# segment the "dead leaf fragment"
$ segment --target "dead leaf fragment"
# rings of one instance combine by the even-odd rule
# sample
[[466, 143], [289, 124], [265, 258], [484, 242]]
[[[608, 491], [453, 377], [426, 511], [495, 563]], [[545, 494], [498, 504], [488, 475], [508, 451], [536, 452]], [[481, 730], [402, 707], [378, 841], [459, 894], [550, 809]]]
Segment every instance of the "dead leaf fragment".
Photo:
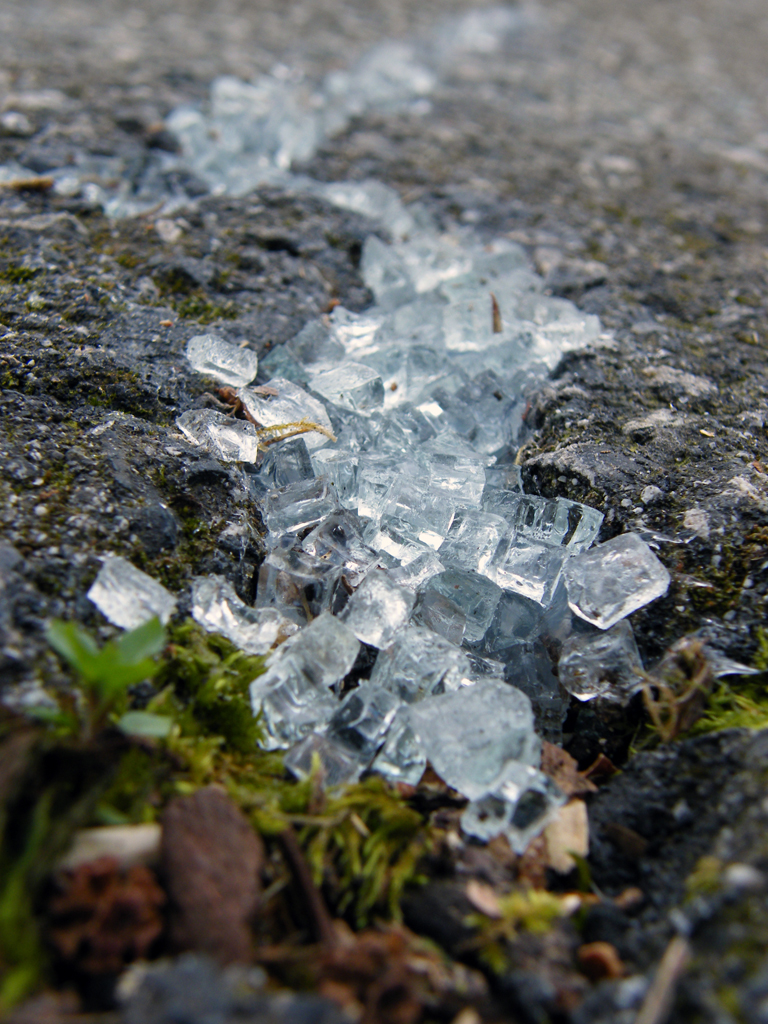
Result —
[[598, 784], [605, 781], [619, 771], [611, 760], [605, 755], [601, 753], [589, 767], [580, 774], [589, 781]]
[[578, 770], [578, 763], [569, 753], [554, 744], [544, 741], [542, 747], [541, 771], [550, 777], [567, 796], [578, 796], [597, 791], [597, 786]]
[[546, 839], [548, 856], [548, 866], [560, 874], [567, 874], [577, 866], [571, 854], [575, 854], [580, 857], [586, 857], [589, 852], [589, 828], [586, 804], [581, 799], [572, 799], [569, 803], [560, 808], [555, 817], [545, 828], [544, 835]]
[[493, 888], [473, 878], [467, 883], [466, 892], [467, 897], [474, 907], [483, 914], [492, 919], [500, 919], [502, 915], [498, 897]]

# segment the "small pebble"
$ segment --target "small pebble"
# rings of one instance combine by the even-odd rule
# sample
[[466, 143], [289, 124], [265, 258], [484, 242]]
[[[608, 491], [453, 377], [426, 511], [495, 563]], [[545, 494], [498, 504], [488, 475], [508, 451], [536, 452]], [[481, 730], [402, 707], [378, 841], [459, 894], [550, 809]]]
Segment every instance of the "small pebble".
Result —
[[577, 959], [581, 970], [589, 979], [595, 982], [606, 979], [616, 979], [624, 976], [625, 970], [624, 965], [615, 947], [610, 943], [599, 941], [582, 945], [577, 952]]

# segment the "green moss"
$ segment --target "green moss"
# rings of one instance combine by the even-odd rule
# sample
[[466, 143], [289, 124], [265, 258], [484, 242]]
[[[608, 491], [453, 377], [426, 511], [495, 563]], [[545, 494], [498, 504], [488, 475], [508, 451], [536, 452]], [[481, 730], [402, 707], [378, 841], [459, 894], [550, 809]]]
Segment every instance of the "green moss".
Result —
[[420, 862], [430, 848], [429, 832], [421, 815], [412, 808], [380, 778], [372, 777], [328, 799], [324, 814], [325, 821], [307, 825], [299, 834], [317, 883], [324, 886], [337, 913], [349, 912], [359, 928], [369, 922], [373, 912], [399, 918], [399, 903], [405, 886], [423, 881], [419, 868]]
[[685, 594], [691, 606], [695, 621], [700, 621], [703, 616], [723, 616], [726, 612], [739, 606], [744, 580], [765, 560], [768, 549], [768, 527], [758, 526], [753, 528], [742, 538], [723, 543], [718, 567], [695, 562], [690, 568], [700, 582], [709, 583], [711, 587], [705, 588], [698, 586], [686, 589]]
[[542, 889], [520, 888], [499, 899], [499, 917], [491, 919], [481, 914], [471, 915], [467, 923], [477, 928], [477, 935], [468, 948], [475, 950], [479, 958], [494, 974], [503, 975], [513, 966], [515, 955], [512, 944], [521, 934], [540, 935], [547, 933], [564, 914], [564, 905], [561, 897]]
[[12, 284], [23, 284], [29, 282], [40, 272], [37, 270], [11, 263], [9, 263], [4, 270], [0, 270], [0, 279], [8, 282]]
[[193, 319], [202, 324], [208, 324], [217, 320], [226, 319], [236, 319], [239, 315], [239, 310], [235, 302], [229, 301], [218, 304], [213, 303], [202, 295], [193, 295], [186, 299], [171, 304], [178, 316], [184, 319]]
[[245, 654], [220, 635], [205, 633], [188, 620], [172, 632], [167, 659], [157, 682], [171, 686], [175, 694], [186, 707], [177, 717], [183, 730], [190, 734], [221, 736], [230, 752], [250, 756], [256, 749], [261, 730], [252, 713], [249, 695], [249, 684], [264, 671], [264, 659]]
[[692, 735], [734, 728], [763, 729], [768, 727], [768, 690], [763, 683], [742, 682], [742, 689], [737, 690], [730, 684], [722, 683], [709, 698], [705, 712], [691, 730]]
[[725, 866], [721, 860], [713, 856], [704, 856], [699, 859], [694, 869], [685, 881], [687, 899], [693, 900], [701, 896], [709, 896], [719, 891], [721, 883], [722, 874]]
[[120, 252], [115, 258], [118, 264], [127, 269], [133, 269], [141, 264], [141, 259], [134, 253], [124, 251], [126, 252]]
[[94, 817], [99, 824], [108, 825], [151, 822], [171, 789], [171, 774], [167, 760], [151, 749], [135, 746], [130, 749], [122, 759], [113, 780], [96, 807]]

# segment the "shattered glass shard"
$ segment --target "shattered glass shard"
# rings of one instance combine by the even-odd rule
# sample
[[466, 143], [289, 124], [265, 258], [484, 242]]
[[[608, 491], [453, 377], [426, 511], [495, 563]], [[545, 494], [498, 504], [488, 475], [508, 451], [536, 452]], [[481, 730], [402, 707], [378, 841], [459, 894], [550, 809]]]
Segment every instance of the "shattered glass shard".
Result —
[[304, 421], [312, 422], [323, 428], [325, 432], [311, 431], [302, 436], [309, 451], [326, 445], [332, 432], [332, 426], [324, 405], [317, 399], [297, 385], [287, 379], [276, 377], [267, 382], [266, 387], [278, 393], [274, 395], [262, 395], [250, 388], [243, 388], [238, 391], [238, 396], [247, 410], [262, 427], [279, 427]]
[[491, 623], [483, 638], [481, 650], [487, 654], [503, 657], [506, 650], [518, 644], [534, 640], [542, 630], [543, 613], [540, 604], [513, 592], [505, 592], [500, 600]]
[[426, 767], [426, 756], [423, 746], [411, 727], [406, 709], [399, 708], [388, 731], [385, 741], [371, 764], [371, 770], [381, 774], [393, 784], [402, 783], [415, 786], [419, 783]]
[[408, 525], [394, 522], [377, 523], [372, 521], [365, 529], [364, 538], [367, 544], [377, 551], [380, 563], [386, 566], [408, 565], [417, 559], [426, 551], [430, 550], [416, 539]]
[[604, 630], [667, 592], [671, 575], [638, 534], [626, 533], [612, 539], [591, 550], [579, 554], [568, 560], [564, 574], [570, 608], [583, 619]]
[[284, 758], [285, 767], [297, 778], [301, 780], [309, 778], [315, 770], [319, 772], [320, 781], [324, 788], [329, 789], [355, 781], [363, 769], [359, 759], [352, 755], [348, 749], [324, 734], [314, 733], [308, 735], [290, 750]]
[[[481, 641], [490, 625], [502, 594], [501, 590], [495, 583], [483, 576], [471, 571], [459, 569], [447, 569], [446, 571], [429, 579], [425, 589], [425, 597], [430, 591], [434, 591], [457, 607], [465, 617], [464, 638], [469, 644], [475, 644]], [[434, 626], [437, 632], [443, 632]]]
[[534, 730], [533, 712], [529, 698], [519, 690], [507, 684], [488, 681], [430, 698], [409, 706], [409, 717], [413, 728], [424, 746], [426, 754], [434, 769], [446, 783], [471, 799], [484, 795], [491, 790], [509, 762], [515, 760], [534, 767], [540, 763], [541, 743]]
[[386, 647], [390, 645], [397, 631], [407, 623], [415, 602], [415, 593], [392, 582], [382, 571], [369, 573], [352, 596], [341, 614], [342, 620], [362, 642], [378, 648]]
[[366, 453], [359, 457], [357, 474], [358, 500], [357, 510], [359, 515], [378, 522], [388, 492], [399, 472], [399, 461], [396, 456], [390, 453]]
[[521, 494], [513, 504], [508, 505], [505, 517], [514, 530], [516, 537], [555, 546], [567, 546], [571, 552], [579, 552], [589, 547], [596, 538], [604, 517], [602, 513], [588, 506], [561, 498], [551, 499]]
[[469, 570], [486, 575], [489, 564], [507, 528], [506, 522], [499, 516], [485, 513], [475, 509], [462, 509], [456, 513], [444, 540], [438, 549], [440, 558], [447, 566]]
[[233, 587], [223, 576], [212, 575], [204, 577], [195, 577], [192, 583], [192, 616], [206, 631], [220, 633], [245, 652], [258, 655], [266, 654], [275, 644], [284, 640], [298, 627], [274, 609], [264, 608], [255, 609], [245, 604], [236, 594]]
[[250, 688], [251, 703], [254, 715], [261, 715], [263, 728], [262, 747], [268, 750], [284, 749], [293, 745], [307, 735], [323, 728], [338, 708], [338, 701], [329, 691], [318, 686], [304, 673], [303, 659], [295, 659], [287, 654], [272, 660], [267, 671], [252, 682]]
[[223, 461], [231, 461], [255, 463], [259, 457], [260, 445], [256, 429], [250, 422], [231, 418], [215, 410], [204, 409], [200, 410], [189, 410], [177, 418], [176, 424], [189, 440]]
[[277, 345], [262, 357], [260, 361], [261, 375], [267, 378], [279, 378], [286, 379], [304, 389], [309, 381], [309, 374], [303, 366], [294, 356], [287, 345]]
[[458, 688], [459, 682], [450, 682], [446, 688], [445, 677], [452, 672], [454, 677], [464, 673], [466, 666], [466, 657], [458, 647], [440, 635], [424, 627], [410, 625], [400, 632], [390, 647], [379, 653], [370, 678], [371, 684], [391, 691], [407, 704], [421, 700], [430, 695]]
[[471, 801], [463, 813], [461, 821], [462, 830], [469, 835], [487, 841], [501, 834], [506, 836], [513, 850], [519, 854], [524, 853], [530, 841], [541, 832], [558, 808], [566, 802], [566, 797], [551, 779], [535, 768], [528, 765], [513, 762], [509, 764], [491, 791]]
[[361, 265], [363, 279], [374, 295], [378, 306], [388, 309], [401, 305], [415, 298], [415, 292], [406, 267], [394, 249], [387, 245], [374, 235], [369, 235], [364, 244]]
[[348, 450], [330, 446], [311, 452], [312, 465], [317, 476], [325, 476], [333, 486], [340, 504], [345, 508], [357, 509], [358, 501], [358, 482], [357, 478], [358, 464], [358, 457]]
[[290, 656], [292, 663], [298, 666], [307, 678], [319, 689], [327, 689], [340, 683], [354, 665], [361, 645], [351, 631], [337, 618], [328, 612], [324, 612], [304, 628], [289, 638], [270, 660], [270, 666], [279, 666], [281, 658]]
[[259, 470], [259, 477], [267, 485], [277, 489], [312, 479], [315, 475], [310, 456], [303, 437], [296, 437], [271, 446], [267, 450]]
[[376, 371], [362, 364], [347, 361], [340, 365], [314, 374], [311, 378], [311, 388], [329, 401], [341, 407], [366, 415], [382, 407], [384, 402], [384, 390], [381, 378]]
[[302, 542], [303, 549], [318, 558], [340, 566], [349, 585], [357, 587], [368, 572], [377, 564], [378, 556], [376, 551], [363, 542], [362, 523], [357, 515], [350, 511], [338, 511], [323, 520]]
[[375, 307], [362, 313], [354, 313], [339, 304], [331, 313], [330, 320], [332, 335], [343, 346], [348, 358], [361, 359], [378, 350], [377, 336], [380, 328], [387, 318], [387, 314]]
[[546, 608], [551, 602], [561, 576], [566, 554], [562, 549], [516, 536], [512, 533], [506, 533], [487, 566], [486, 575], [506, 591], [510, 591], [524, 596]]
[[486, 493], [499, 491], [510, 494], [516, 493], [521, 494], [523, 490], [522, 483], [522, 471], [520, 466], [513, 464], [501, 464], [486, 467], [486, 489], [483, 496], [483, 505], [485, 509]]
[[410, 233], [414, 226], [414, 220], [403, 204], [398, 195], [393, 189], [376, 180], [368, 180], [360, 182], [334, 182], [320, 186], [322, 195], [335, 205], [358, 213], [380, 223], [396, 238]]
[[401, 703], [393, 693], [363, 681], [359, 687], [347, 694], [328, 723], [327, 736], [349, 750], [358, 758], [362, 766], [367, 766], [383, 741]]
[[164, 625], [168, 622], [176, 607], [176, 599], [162, 585], [121, 557], [111, 556], [104, 559], [102, 566], [87, 594], [88, 598], [110, 622], [124, 629], [134, 629], [156, 616]]
[[326, 367], [340, 363], [346, 356], [344, 346], [334, 337], [326, 318], [309, 321], [296, 336], [289, 340], [285, 346], [310, 376]]
[[456, 504], [472, 507], [480, 507], [485, 483], [485, 468], [478, 460], [465, 458], [461, 455], [454, 455], [429, 452], [430, 443], [424, 446], [427, 456], [425, 462], [429, 472], [429, 485], [445, 499], [451, 500]]
[[402, 464], [400, 471], [387, 492], [380, 506], [381, 525], [385, 527], [391, 524], [394, 529], [403, 534], [408, 541], [435, 549], [439, 548], [450, 528], [454, 513], [454, 503], [444, 495], [432, 492], [423, 478], [423, 469], [418, 463], [407, 461]]
[[564, 640], [558, 665], [558, 673], [561, 684], [567, 691], [581, 701], [588, 701], [599, 696], [625, 705], [642, 686], [642, 664], [632, 628], [628, 620], [622, 619], [608, 630], [585, 633], [575, 632]]
[[417, 592], [432, 576], [444, 571], [444, 567], [435, 553], [431, 550], [425, 550], [412, 560], [404, 564], [397, 566], [390, 571], [389, 575], [393, 582]]
[[337, 500], [326, 479], [311, 477], [277, 490], [270, 491], [263, 504], [264, 521], [272, 538], [276, 539], [286, 534], [295, 535], [317, 524], [335, 511], [338, 506]]
[[331, 607], [335, 587], [341, 574], [340, 567], [328, 563], [300, 549], [292, 547], [287, 550], [276, 548], [268, 554], [260, 567], [256, 601], [256, 607], [272, 607], [299, 624], [304, 624]]
[[555, 744], [562, 744], [563, 736], [562, 728], [568, 711], [570, 701], [553, 672], [549, 655], [541, 640], [533, 643], [520, 644], [509, 648], [503, 653], [506, 680], [530, 697], [537, 730], [542, 737]]
[[208, 335], [196, 335], [189, 340], [186, 347], [186, 356], [193, 369], [203, 374], [214, 377], [226, 384], [235, 387], [240, 387], [249, 383], [255, 378], [258, 368], [258, 355], [250, 349], [233, 344], [213, 335]]
[[426, 587], [419, 597], [413, 615], [413, 623], [421, 624], [450, 641], [457, 646], [462, 644], [467, 624], [467, 617], [464, 611], [449, 598], [436, 590], [430, 589], [428, 585], [430, 580], [439, 574], [435, 573], [428, 576]]

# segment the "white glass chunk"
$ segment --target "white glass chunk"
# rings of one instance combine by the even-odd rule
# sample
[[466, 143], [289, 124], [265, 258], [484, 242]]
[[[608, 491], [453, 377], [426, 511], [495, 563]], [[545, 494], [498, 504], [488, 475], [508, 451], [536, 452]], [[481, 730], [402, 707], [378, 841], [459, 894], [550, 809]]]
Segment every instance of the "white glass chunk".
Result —
[[297, 629], [296, 624], [272, 608], [252, 608], [240, 599], [229, 582], [222, 576], [213, 575], [205, 577], [196, 577], [192, 584], [192, 617], [207, 631], [220, 633], [245, 652], [258, 655], [266, 654], [277, 643], [285, 639]]
[[421, 589], [426, 582], [434, 576], [443, 571], [445, 567], [432, 550], [425, 550], [416, 556], [413, 560], [392, 569], [389, 574], [391, 579], [399, 585], [415, 591]]
[[176, 599], [162, 585], [121, 557], [112, 556], [106, 558], [87, 594], [88, 598], [110, 622], [124, 629], [134, 629], [156, 616], [165, 625], [176, 609]]
[[[472, 571], [459, 569], [448, 569], [428, 580], [424, 594], [434, 591], [455, 606], [465, 616], [464, 637], [470, 644], [481, 641], [490, 625], [502, 595], [501, 589], [489, 579]], [[443, 632], [433, 626], [439, 632]]]
[[276, 394], [259, 394], [254, 389], [243, 388], [238, 391], [238, 396], [248, 411], [262, 427], [277, 428], [308, 421], [322, 427], [325, 432], [310, 431], [302, 435], [309, 451], [327, 444], [332, 433], [332, 426], [324, 405], [302, 388], [287, 379], [276, 377], [267, 382], [264, 388], [276, 392]]
[[299, 436], [271, 445], [267, 450], [259, 470], [259, 477], [266, 484], [277, 489], [312, 479], [315, 475], [310, 456], [303, 438]]
[[562, 549], [548, 544], [529, 540], [522, 536], [517, 536], [513, 533], [504, 536], [485, 569], [485, 574], [503, 589], [524, 596], [546, 608], [551, 602], [560, 579], [566, 555]]
[[486, 574], [491, 560], [508, 526], [503, 518], [474, 509], [467, 509], [457, 512], [445, 537], [438, 550], [440, 559], [448, 566], [470, 570], [482, 574]]
[[561, 685], [571, 694], [581, 701], [587, 701], [599, 696], [624, 705], [642, 686], [642, 664], [631, 625], [625, 618], [607, 630], [584, 634], [576, 631], [564, 640], [558, 665], [558, 675]]
[[341, 615], [343, 621], [361, 641], [378, 648], [389, 646], [398, 630], [406, 624], [415, 603], [415, 593], [392, 582], [383, 572], [377, 571], [368, 575], [351, 597]]
[[467, 658], [462, 650], [440, 635], [424, 627], [410, 626], [396, 635], [393, 645], [379, 653], [371, 675], [371, 684], [390, 690], [406, 703], [412, 703], [431, 695], [458, 688], [467, 669]]
[[670, 582], [670, 574], [644, 541], [637, 534], [625, 533], [568, 560], [564, 573], [570, 607], [577, 615], [601, 629], [607, 629], [623, 618], [666, 593]]
[[519, 690], [507, 684], [487, 681], [411, 705], [409, 715], [412, 726], [424, 746], [428, 758], [435, 770], [446, 783], [471, 799], [490, 792], [510, 760], [537, 767], [540, 761], [541, 743], [535, 732], [533, 712], [529, 698]]
[[414, 786], [419, 783], [426, 767], [426, 756], [423, 745], [412, 729], [406, 710], [400, 707], [390, 727], [384, 743], [371, 764], [371, 770], [380, 774], [393, 783], [403, 783]]
[[285, 749], [295, 744], [305, 736], [321, 729], [326, 725], [338, 707], [338, 701], [328, 690], [318, 686], [305, 672], [302, 658], [295, 659], [288, 655], [283, 655], [272, 662], [265, 673], [252, 682], [250, 692], [253, 714], [261, 715], [264, 732], [261, 744], [267, 750]]
[[325, 734], [317, 733], [308, 735], [291, 749], [284, 758], [285, 767], [300, 779], [306, 779], [316, 770], [325, 789], [329, 789], [355, 781], [361, 773], [364, 767], [351, 751]]
[[358, 458], [356, 454], [346, 449], [337, 448], [333, 445], [311, 452], [311, 458], [314, 471], [318, 477], [325, 476], [334, 487], [338, 501], [345, 508], [357, 509], [358, 501], [358, 482], [357, 478], [358, 464]]
[[273, 538], [277, 538], [283, 535], [294, 535], [314, 526], [333, 513], [337, 507], [337, 500], [326, 479], [312, 477], [270, 492], [262, 504], [264, 522]]
[[324, 612], [288, 640], [279, 650], [270, 664], [277, 664], [281, 658], [289, 655], [307, 677], [319, 688], [330, 688], [341, 682], [354, 664], [360, 649], [359, 642], [347, 626], [328, 612]]
[[312, 389], [334, 404], [365, 415], [381, 408], [384, 402], [384, 390], [381, 378], [377, 372], [362, 364], [348, 361], [341, 365], [313, 374], [311, 378]]
[[331, 606], [336, 586], [341, 574], [340, 567], [316, 557], [303, 550], [292, 547], [287, 550], [277, 548], [269, 553], [260, 567], [256, 600], [256, 607], [272, 607], [299, 624], [304, 624]]
[[240, 387], [251, 382], [256, 376], [258, 368], [258, 355], [250, 349], [235, 345], [216, 336], [208, 334], [194, 336], [188, 342], [186, 348], [186, 356], [192, 368], [203, 374], [214, 377], [226, 384], [235, 387]]
[[378, 556], [376, 551], [363, 542], [362, 522], [352, 511], [335, 511], [327, 517], [302, 541], [303, 549], [316, 557], [341, 567], [344, 579], [352, 587], [358, 586], [367, 573], [377, 564]]
[[521, 763], [513, 762], [508, 764], [501, 777], [490, 792], [471, 801], [463, 813], [461, 820], [462, 830], [469, 835], [487, 841], [501, 834], [506, 836], [513, 850], [519, 854], [524, 853], [530, 841], [541, 832], [558, 808], [565, 803], [566, 797], [551, 779], [535, 768]]
[[360, 761], [362, 765], [367, 766], [382, 743], [401, 703], [393, 693], [363, 681], [360, 686], [347, 694], [328, 723], [327, 735], [354, 754]]
[[256, 462], [261, 448], [256, 429], [250, 422], [235, 419], [215, 410], [204, 409], [187, 411], [176, 419], [176, 424], [192, 442], [223, 461]]

